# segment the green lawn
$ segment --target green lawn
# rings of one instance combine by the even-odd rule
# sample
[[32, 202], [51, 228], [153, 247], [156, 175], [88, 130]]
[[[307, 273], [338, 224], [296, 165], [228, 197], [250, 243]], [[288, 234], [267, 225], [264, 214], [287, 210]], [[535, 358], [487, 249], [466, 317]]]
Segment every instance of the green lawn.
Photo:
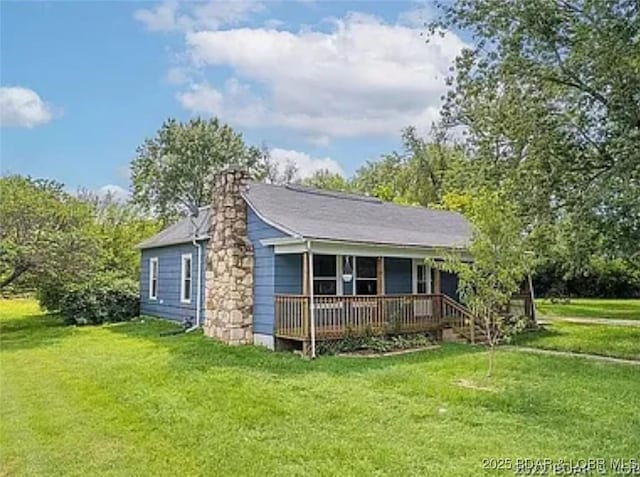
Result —
[[582, 324], [557, 321], [544, 325], [543, 329], [517, 337], [514, 343], [537, 348], [595, 354], [599, 355], [640, 360], [640, 327], [604, 325], [594, 324]]
[[640, 320], [640, 300], [636, 299], [571, 299], [569, 304], [553, 304], [547, 299], [536, 300], [536, 306], [539, 312], [545, 315], [564, 317], [616, 319]]
[[[456, 476], [483, 475], [482, 458], [581, 458], [594, 457], [637, 458], [640, 447], [640, 367], [569, 358], [533, 355], [503, 350], [497, 354], [497, 375], [491, 380], [485, 380], [486, 355], [481, 348], [453, 344], [437, 350], [390, 358], [369, 359], [325, 357], [313, 362], [252, 347], [230, 348], [196, 334], [160, 337], [159, 332], [173, 328], [171, 324], [156, 320], [99, 327], [72, 328], [61, 326], [59, 318], [42, 315], [30, 301], [0, 301], [0, 475], [216, 475], [413, 475]], [[510, 471], [489, 475], [513, 475]]]

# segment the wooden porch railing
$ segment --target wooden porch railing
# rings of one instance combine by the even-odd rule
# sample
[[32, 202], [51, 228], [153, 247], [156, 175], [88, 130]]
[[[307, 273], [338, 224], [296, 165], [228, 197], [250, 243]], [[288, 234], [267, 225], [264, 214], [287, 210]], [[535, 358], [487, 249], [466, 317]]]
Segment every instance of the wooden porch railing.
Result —
[[[315, 335], [317, 339], [333, 339], [352, 336], [410, 333], [415, 332], [424, 332], [441, 328], [442, 324], [442, 295], [387, 295], [365, 296], [314, 296], [315, 314]], [[309, 340], [310, 334], [309, 296], [300, 295], [275, 295], [276, 336], [300, 340]]]
[[446, 295], [442, 295], [442, 310], [443, 322], [461, 334], [469, 339], [472, 343], [475, 342], [475, 338], [477, 323], [472, 313], [462, 305]]
[[305, 339], [310, 335], [309, 306], [309, 296], [297, 295], [276, 295], [275, 300], [275, 323], [276, 335], [281, 337], [295, 339]]

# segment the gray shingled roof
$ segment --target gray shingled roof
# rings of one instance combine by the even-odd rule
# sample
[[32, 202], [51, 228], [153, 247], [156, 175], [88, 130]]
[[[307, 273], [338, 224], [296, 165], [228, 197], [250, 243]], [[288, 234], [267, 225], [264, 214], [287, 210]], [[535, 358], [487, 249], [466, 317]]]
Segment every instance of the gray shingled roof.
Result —
[[257, 213], [274, 224], [305, 238], [323, 239], [397, 245], [406, 245], [428, 247], [464, 247], [470, 238], [471, 228], [466, 219], [458, 213], [411, 206], [403, 206], [382, 201], [376, 198], [324, 191], [295, 185], [283, 186], [275, 186], [261, 183], [252, 183], [246, 194], [247, 200]]
[[191, 242], [194, 235], [194, 222], [196, 227], [196, 237], [199, 239], [204, 238], [208, 238], [210, 221], [210, 207], [204, 207], [199, 209], [199, 216], [193, 221], [188, 217], [182, 219], [176, 223], [166, 228], [157, 234], [137, 245], [138, 248], [143, 249], [152, 248]]
[[[245, 193], [245, 199], [260, 217], [289, 234], [307, 239], [320, 239], [394, 245], [426, 247], [465, 247], [471, 236], [471, 226], [463, 216], [457, 213], [412, 206], [404, 206], [381, 201], [375, 198], [320, 190], [296, 185], [279, 186], [253, 182]], [[188, 218], [179, 222], [139, 245], [141, 249], [191, 241], [192, 227]], [[204, 220], [209, 220], [209, 208], [203, 208], [199, 217], [200, 233], [204, 234]]]

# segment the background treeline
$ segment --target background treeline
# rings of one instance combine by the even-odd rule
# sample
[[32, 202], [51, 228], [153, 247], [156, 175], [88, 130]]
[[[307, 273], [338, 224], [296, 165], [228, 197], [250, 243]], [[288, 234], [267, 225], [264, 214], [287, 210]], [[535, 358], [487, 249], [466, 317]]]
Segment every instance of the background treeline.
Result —
[[[518, 190], [510, 198], [526, 225], [523, 231], [528, 237], [531, 251], [536, 255], [536, 268], [533, 276], [536, 293], [540, 296], [629, 297], [640, 297], [640, 267], [638, 249], [629, 237], [629, 251], [622, 251], [616, 247], [611, 247], [607, 227], [593, 220], [580, 220], [569, 211], [547, 211], [546, 220], [541, 220], [545, 208], [553, 208], [552, 201], [539, 203], [521, 199], [524, 195]], [[403, 150], [383, 156], [378, 160], [368, 162], [348, 178], [323, 170], [302, 181], [306, 185], [332, 190], [365, 194], [401, 204], [464, 210], [464, 204], [473, 200], [482, 186], [495, 187], [491, 180], [482, 177], [484, 164], [470, 159], [462, 145], [444, 140], [440, 134], [432, 134], [429, 139], [419, 138], [414, 128], [407, 128], [403, 134]], [[631, 222], [637, 219], [630, 216], [619, 218]]]
[[[96, 307], [118, 311], [125, 303], [131, 317], [137, 312], [138, 286], [140, 255], [135, 245], [159, 230], [160, 223], [133, 203], [117, 201], [112, 195], [100, 196], [84, 190], [73, 194], [65, 190], [63, 184], [50, 180], [35, 179], [18, 175], [0, 177], [0, 292], [3, 296], [36, 293], [42, 307], [49, 310], [57, 310], [87, 308], [87, 320], [98, 319], [89, 308]], [[104, 303], [111, 303], [107, 308], [103, 307]], [[79, 313], [79, 321], [85, 320]]]

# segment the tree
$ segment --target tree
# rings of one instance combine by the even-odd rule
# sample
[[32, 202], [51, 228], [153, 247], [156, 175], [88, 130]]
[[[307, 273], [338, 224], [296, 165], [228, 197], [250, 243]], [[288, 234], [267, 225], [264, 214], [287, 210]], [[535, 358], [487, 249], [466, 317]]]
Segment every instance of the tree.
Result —
[[91, 261], [97, 249], [97, 242], [89, 232], [93, 220], [90, 206], [64, 191], [63, 185], [55, 181], [34, 179], [16, 175], [0, 178], [0, 290], [27, 276], [36, 288], [52, 282], [83, 280], [92, 272]]
[[461, 148], [447, 143], [442, 135], [438, 132], [430, 139], [421, 138], [414, 127], [408, 127], [402, 133], [403, 151], [383, 155], [380, 159], [368, 162], [357, 170], [351, 178], [345, 178], [341, 175], [325, 170], [317, 171], [313, 176], [302, 181], [306, 185], [330, 190], [359, 193], [402, 204], [429, 206], [440, 203], [454, 166], [462, 161], [463, 153]]
[[391, 153], [374, 162], [369, 162], [358, 170], [352, 180], [353, 186], [357, 191], [375, 196], [383, 200], [406, 204], [429, 206], [440, 203], [447, 188], [450, 172], [463, 157], [463, 150], [455, 145], [447, 144], [443, 136], [438, 132], [429, 140], [419, 136], [414, 127], [408, 127], [402, 132], [403, 151]]
[[252, 176], [261, 178], [264, 174], [264, 161], [265, 153], [260, 149], [246, 145], [241, 135], [225, 124], [220, 123], [217, 118], [206, 120], [198, 118], [184, 123], [171, 119], [164, 122], [155, 137], [147, 139], [137, 150], [137, 154], [131, 163], [131, 175], [134, 203], [157, 216], [165, 223], [175, 218], [179, 211], [188, 205], [203, 206], [210, 204], [214, 177], [217, 172], [229, 167], [245, 168]]
[[517, 330], [523, 321], [512, 321], [499, 311], [509, 304], [512, 295], [518, 292], [532, 266], [533, 257], [528, 252], [527, 238], [523, 233], [523, 221], [518, 217], [516, 208], [501, 193], [485, 189], [473, 196], [461, 197], [455, 194], [444, 198], [445, 206], [463, 212], [473, 225], [472, 239], [468, 249], [472, 261], [465, 260], [461, 255], [445, 254], [446, 258], [443, 262], [434, 262], [435, 265], [446, 271], [457, 274], [459, 279], [458, 290], [462, 300], [479, 320], [486, 334], [489, 353], [488, 377], [493, 374], [495, 361], [495, 349], [499, 342]]
[[343, 192], [348, 192], [352, 191], [352, 186], [349, 180], [344, 178], [340, 173], [333, 173], [326, 169], [322, 169], [315, 172], [312, 176], [302, 180], [302, 184], [308, 186], [328, 190]]
[[140, 269], [140, 251], [134, 247], [139, 243], [157, 233], [161, 227], [160, 222], [144, 213], [139, 207], [130, 202], [117, 200], [113, 195], [99, 196], [87, 190], [81, 190], [78, 195], [80, 199], [91, 207], [93, 222], [89, 233], [98, 240], [99, 246], [95, 259], [95, 273], [103, 275], [107, 274], [113, 278], [126, 278], [138, 281]]
[[487, 186], [505, 189], [531, 227], [579, 224], [571, 233], [595, 234], [610, 258], [633, 256], [640, 241], [640, 5], [636, 0], [570, 0], [539, 2], [524, 0], [460, 0], [441, 4], [441, 18], [429, 26], [432, 33], [441, 28], [461, 29], [470, 33], [477, 43], [458, 57], [443, 112], [443, 123], [449, 127], [463, 127], [468, 133], [466, 144], [471, 159], [466, 167], [469, 183], [461, 185], [463, 189]]

